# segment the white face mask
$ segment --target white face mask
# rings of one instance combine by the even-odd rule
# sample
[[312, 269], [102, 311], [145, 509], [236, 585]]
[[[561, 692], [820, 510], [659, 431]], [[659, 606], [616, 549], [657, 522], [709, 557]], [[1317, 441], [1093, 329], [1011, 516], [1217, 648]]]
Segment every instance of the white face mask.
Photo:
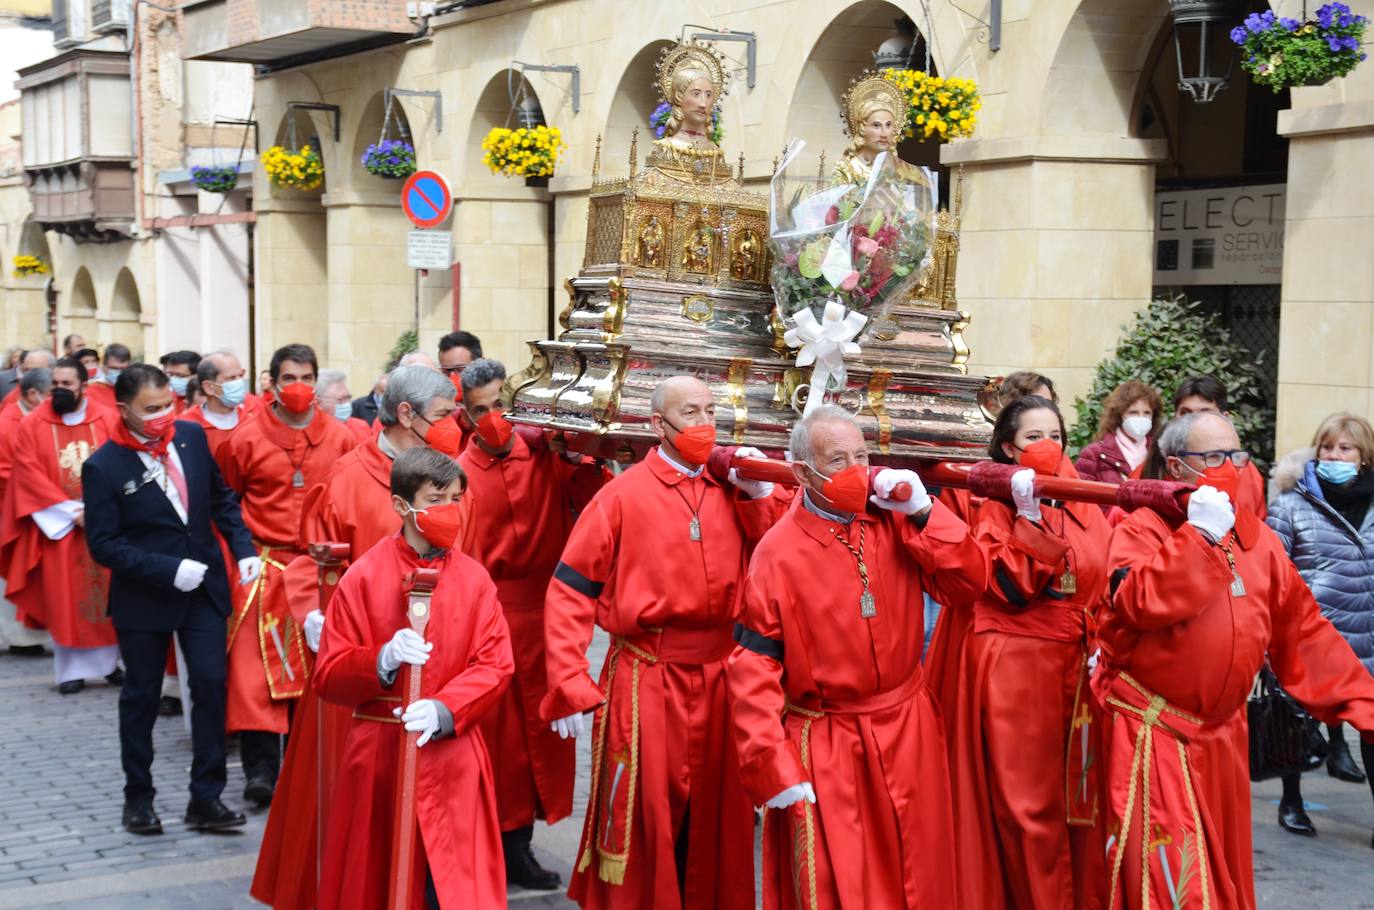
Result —
[[1145, 439], [1154, 425], [1151, 417], [1135, 415], [1126, 417], [1122, 422], [1122, 427], [1125, 433], [1137, 441]]

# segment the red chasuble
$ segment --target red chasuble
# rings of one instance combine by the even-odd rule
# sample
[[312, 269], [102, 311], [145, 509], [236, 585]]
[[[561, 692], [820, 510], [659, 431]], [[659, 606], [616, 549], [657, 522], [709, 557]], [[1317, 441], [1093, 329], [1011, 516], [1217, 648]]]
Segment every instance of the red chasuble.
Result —
[[48, 630], [57, 644], [69, 648], [89, 648], [116, 645], [115, 631], [107, 615], [109, 570], [95, 563], [88, 551], [83, 527], [77, 527], [59, 540], [49, 540], [30, 516], [63, 501], [82, 498], [81, 472], [84, 461], [110, 437], [109, 412], [89, 403], [82, 423], [67, 427], [46, 401], [23, 419], [14, 435], [11, 451], [12, 473], [0, 514], [0, 565], [7, 579], [6, 597], [14, 603], [21, 617]]
[[[666, 463], [654, 448], [645, 459], [603, 487], [577, 521], [547, 593], [545, 623], [549, 691], [540, 708], [545, 722], [598, 707], [591, 730], [592, 768], [591, 794], [569, 896], [586, 908], [744, 910], [754, 907], [751, 804], [741, 785], [727, 711], [725, 662], [733, 648], [732, 628], [739, 615], [748, 548], [776, 520], [776, 499], [750, 500], [706, 474], [691, 479]], [[599, 682], [590, 679], [586, 654], [595, 623], [612, 635], [612, 645]], [[674, 849], [686, 817], [688, 832], [684, 901], [680, 898]]]
[[972, 628], [958, 656], [960, 685], [947, 690], [942, 704], [950, 763], [961, 906], [973, 910], [1013, 910], [1037, 907], [1100, 908], [1105, 891], [1100, 794], [1100, 745], [1087, 678], [1087, 659], [1093, 646], [1095, 622], [1107, 589], [1106, 559], [1109, 530], [1100, 506], [1073, 502], [1059, 509], [1042, 503], [1042, 521], [1037, 524], [1015, 514], [1014, 508], [998, 500], [980, 500], [974, 536], [990, 555], [991, 583], [972, 609]]
[[[964, 524], [937, 500], [922, 529], [915, 520], [888, 513], [862, 513], [847, 527], [807, 511], [801, 498], [759, 545], [750, 567], [738, 647], [729, 661], [729, 691], [743, 782], [756, 805], [803, 781], [812, 781], [818, 801], [764, 813], [764, 908], [942, 908], [958, 906], [946, 757], [939, 715], [925, 687], [920, 660], [923, 632], [923, 590], [942, 602], [966, 602], [986, 588], [989, 561]], [[876, 614], [861, 616], [862, 583], [854, 550], [863, 553]]]
[[463, 549], [485, 566], [493, 578], [510, 630], [517, 671], [499, 706], [483, 718], [482, 731], [489, 748], [501, 758], [495, 766], [498, 804], [502, 831], [530, 826], [538, 817], [552, 824], [571, 814], [575, 765], [575, 740], [561, 740], [539, 716], [539, 704], [548, 690], [544, 638], [544, 599], [551, 577], [573, 526], [575, 512], [583, 509], [607, 477], [591, 460], [577, 466], [536, 442], [536, 450], [517, 432], [510, 453], [496, 459], [471, 441], [459, 460], [466, 473], [474, 510]]
[[226, 729], [231, 733], [244, 730], [286, 733], [288, 728], [288, 702], [305, 692], [309, 669], [299, 620], [309, 608], [293, 612], [280, 580], [286, 564], [302, 552], [299, 541], [306, 492], [326, 477], [336, 462], [354, 447], [352, 435], [336, 420], [319, 412], [302, 430], [288, 427], [268, 408], [234, 431], [215, 455], [228, 485], [240, 494], [243, 516], [264, 564], [262, 575], [251, 586], [232, 585], [235, 612], [229, 621], [229, 688]]
[[324, 700], [353, 709], [336, 791], [347, 796], [334, 801], [328, 820], [318, 906], [322, 910], [385, 908], [402, 727], [391, 711], [400, 704], [407, 671], [402, 670], [389, 690], [380, 684], [377, 669], [380, 650], [407, 621], [402, 577], [417, 566], [439, 568], [442, 573], [431, 602], [426, 638], [435, 645], [422, 672], [422, 694], [441, 701], [453, 715], [455, 736], [432, 740], [418, 750], [417, 811], [419, 829], [413, 908], [423, 907], [425, 864], [432, 874], [441, 906], [456, 908], [504, 908], [506, 887], [491, 764], [476, 720], [495, 704], [513, 672], [510, 641], [494, 585], [480, 564], [453, 550], [433, 561], [422, 561], [398, 533], [369, 550], [345, 574], [330, 605], [313, 684]]
[[1274, 533], [1242, 508], [1233, 532], [1213, 546], [1190, 523], [1172, 525], [1150, 510], [1137, 510], [1113, 531], [1108, 564], [1115, 593], [1099, 627], [1102, 657], [1092, 685], [1105, 711], [1109, 906], [1131, 908], [1211, 907], [1250, 910], [1256, 906], [1253, 881], [1246, 700], [1266, 656], [1283, 687], [1323, 722], [1345, 721], [1365, 733], [1374, 730], [1374, 681], [1320, 610]]
[[5, 491], [12, 469], [12, 448], [17, 437], [20, 423], [25, 414], [20, 408], [18, 402], [0, 407], [0, 505], [4, 502]]
[[113, 384], [102, 380], [87, 382], [84, 387], [84, 394], [90, 400], [111, 411], [115, 411], [117, 408]]

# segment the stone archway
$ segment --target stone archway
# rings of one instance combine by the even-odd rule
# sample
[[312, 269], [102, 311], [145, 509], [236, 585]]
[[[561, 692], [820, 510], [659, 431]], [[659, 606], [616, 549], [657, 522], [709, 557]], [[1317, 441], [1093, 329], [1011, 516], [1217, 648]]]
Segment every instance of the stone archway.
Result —
[[117, 342], [127, 345], [132, 351], [137, 352], [143, 347], [144, 333], [141, 322], [142, 314], [142, 303], [137, 283], [131, 271], [126, 267], [120, 270], [115, 281], [109, 312], [107, 337], [101, 339], [107, 343]]
[[99, 323], [97, 317], [97, 303], [94, 285], [90, 272], [85, 266], [81, 266], [74, 275], [64, 310], [59, 317], [59, 335], [78, 334], [92, 341], [99, 337]]
[[[521, 178], [493, 174], [484, 161], [483, 142], [492, 129], [500, 127], [512, 129], [545, 121], [543, 101], [535, 87], [521, 72], [507, 68], [498, 71], [489, 78], [478, 97], [469, 126], [463, 157], [465, 166], [463, 177], [465, 189], [500, 194], [523, 184]], [[569, 153], [565, 151], [559, 169], [565, 170]]]
[[603, 177], [628, 176], [630, 145], [636, 128], [639, 136], [638, 156], [642, 162], [654, 137], [648, 120], [660, 101], [656, 87], [656, 70], [660, 54], [674, 42], [661, 40], [648, 43], [632, 57], [622, 73], [615, 91], [602, 135], [603, 139], [600, 172]]
[[361, 162], [368, 147], [384, 138], [390, 140], [401, 139], [416, 147], [417, 161], [422, 153], [419, 139], [411, 128], [402, 98], [393, 96], [388, 110], [384, 91], [375, 92], [362, 109], [354, 136], [349, 163], [349, 183], [353, 188], [382, 192], [399, 191], [400, 181], [370, 174]]

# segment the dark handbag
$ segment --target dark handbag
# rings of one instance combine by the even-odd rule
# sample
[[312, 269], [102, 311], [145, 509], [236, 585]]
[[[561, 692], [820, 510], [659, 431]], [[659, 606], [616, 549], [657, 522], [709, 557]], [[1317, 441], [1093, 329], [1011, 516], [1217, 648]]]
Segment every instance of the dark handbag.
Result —
[[1258, 675], [1247, 704], [1249, 728], [1249, 756], [1250, 778], [1255, 782], [1317, 769], [1325, 761], [1329, 747], [1321, 731], [1321, 725], [1280, 686], [1267, 662]]

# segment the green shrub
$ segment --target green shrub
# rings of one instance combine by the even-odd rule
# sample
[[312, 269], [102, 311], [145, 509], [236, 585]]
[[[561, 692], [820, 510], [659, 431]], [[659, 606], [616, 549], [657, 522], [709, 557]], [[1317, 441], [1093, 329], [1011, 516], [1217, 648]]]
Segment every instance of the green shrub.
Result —
[[385, 368], [388, 372], [398, 366], [399, 362], [405, 355], [418, 350], [418, 333], [412, 329], [401, 334], [389, 354]]

